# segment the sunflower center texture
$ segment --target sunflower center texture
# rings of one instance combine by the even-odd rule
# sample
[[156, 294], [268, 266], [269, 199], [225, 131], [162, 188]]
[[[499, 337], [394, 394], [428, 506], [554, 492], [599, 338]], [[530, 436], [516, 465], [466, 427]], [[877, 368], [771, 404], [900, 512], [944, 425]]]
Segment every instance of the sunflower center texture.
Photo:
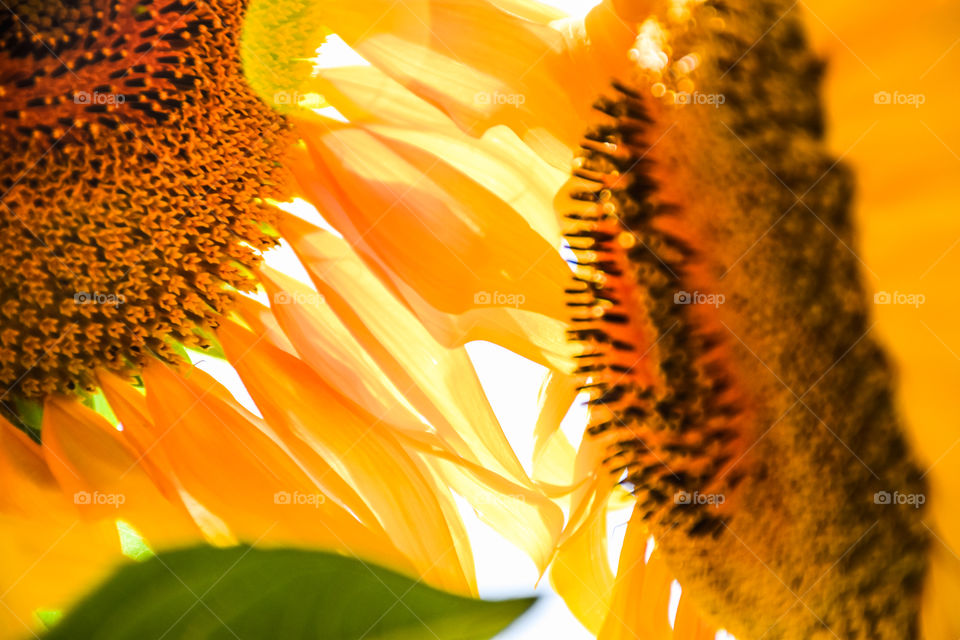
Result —
[[[592, 398], [589, 435], [608, 445], [607, 470], [635, 493], [638, 511], [686, 592], [692, 594], [704, 615], [739, 638], [894, 640], [919, 638], [918, 614], [929, 538], [922, 520], [927, 491], [922, 472], [910, 454], [895, 401], [895, 378], [882, 347], [871, 334], [870, 308], [857, 257], [850, 171], [827, 150], [819, 104], [820, 63], [806, 46], [798, 19], [779, 2], [704, 2], [687, 22], [666, 25], [662, 31], [677, 62], [668, 68], [658, 40], [640, 53], [635, 77], [621, 79], [596, 103], [597, 123], [586, 131], [574, 177], [567, 238], [578, 257], [579, 273], [568, 291], [573, 312], [571, 338], [584, 346], [579, 371]], [[784, 17], [771, 28], [770, 15]]]
[[14, 0], [0, 20], [0, 191], [0, 270], [0, 387], [30, 398], [94, 385], [94, 370], [134, 371], [149, 356], [176, 358], [171, 341], [197, 345], [229, 304], [232, 292], [254, 286], [248, 269], [257, 262], [257, 251], [272, 244], [262, 225], [271, 218], [263, 197], [282, 197], [286, 189], [281, 160], [293, 137], [288, 122], [249, 90], [242, 71], [239, 36], [245, 7], [241, 2], [174, 2], [84, 0], [48, 1]]

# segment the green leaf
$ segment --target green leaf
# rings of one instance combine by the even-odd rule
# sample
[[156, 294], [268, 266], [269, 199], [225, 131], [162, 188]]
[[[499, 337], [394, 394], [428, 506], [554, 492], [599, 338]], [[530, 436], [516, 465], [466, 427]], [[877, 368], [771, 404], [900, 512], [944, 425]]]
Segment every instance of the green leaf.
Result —
[[485, 640], [500, 632], [534, 603], [532, 598], [500, 601], [482, 601], [445, 593], [386, 569], [351, 558], [320, 552], [295, 549], [258, 549], [247, 546], [220, 549], [206, 546], [162, 553], [143, 562], [121, 568], [109, 580], [67, 614], [45, 637], [49, 640], [179, 640], [315, 640]]

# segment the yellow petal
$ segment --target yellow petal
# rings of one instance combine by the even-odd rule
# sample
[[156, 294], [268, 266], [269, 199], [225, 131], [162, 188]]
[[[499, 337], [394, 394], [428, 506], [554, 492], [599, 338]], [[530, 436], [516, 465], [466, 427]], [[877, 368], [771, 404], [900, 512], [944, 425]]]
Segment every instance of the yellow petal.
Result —
[[[402, 390], [410, 403], [461, 456], [478, 462], [521, 485], [529, 485], [529, 480], [494, 415], [464, 348], [447, 349], [437, 343], [416, 318], [343, 244], [329, 234], [318, 232], [318, 236], [325, 240], [323, 246], [312, 245], [310, 254], [299, 254], [324, 300], [397, 388]], [[313, 347], [304, 341], [296, 347], [302, 353], [319, 352], [323, 345], [321, 337], [293, 330], [291, 321], [290, 340], [308, 339], [316, 343]], [[280, 319], [302, 313], [294, 304], [276, 311]], [[309, 327], [308, 323], [300, 322], [299, 327]], [[273, 286], [264, 273], [268, 286]]]
[[490, 305], [520, 308], [554, 318], [566, 318], [562, 289], [569, 279], [569, 270], [557, 252], [511, 205], [450, 163], [413, 144], [376, 136], [360, 128], [341, 127], [334, 131], [306, 124], [300, 128], [318, 168], [323, 167], [305, 187], [310, 195], [322, 190], [339, 200], [343, 209], [319, 207], [349, 242], [364, 241], [356, 248], [363, 254], [365, 246], [397, 276], [416, 290], [436, 309], [450, 313], [462, 313], [471, 308]]
[[614, 491], [616, 478], [610, 477], [602, 464], [608, 453], [609, 438], [595, 437], [584, 437], [577, 452], [574, 464], [574, 482], [577, 488], [572, 494], [570, 514], [561, 541], [572, 535], [588, 522], [593, 521], [596, 513], [609, 507], [609, 500]]
[[37, 609], [61, 610], [68, 607], [109, 573], [123, 559], [116, 526], [112, 519], [91, 522], [82, 520], [70, 496], [65, 496], [45, 463], [40, 447], [4, 420], [0, 419], [0, 516], [0, 639], [26, 638], [41, 627], [34, 613]]
[[674, 634], [674, 640], [714, 640], [717, 631], [702, 620], [694, 605], [692, 598], [686, 594], [682, 594], [679, 603], [675, 619]]
[[605, 508], [598, 508], [590, 511], [585, 522], [559, 546], [550, 571], [551, 584], [577, 619], [594, 634], [598, 633], [610, 609], [610, 596], [614, 583], [614, 577], [608, 563], [607, 552], [607, 525]]
[[557, 484], [567, 484], [572, 482], [576, 453], [566, 436], [559, 428], [564, 417], [577, 395], [578, 381], [572, 377], [554, 373], [550, 373], [540, 392], [538, 417], [534, 432], [535, 441], [534, 445], [533, 462], [534, 476], [537, 480]]
[[598, 636], [598, 640], [628, 640], [639, 637], [651, 640], [669, 640], [673, 634], [668, 618], [668, 610], [672, 581], [672, 577], [661, 554], [655, 548], [648, 561], [644, 562], [648, 535], [643, 526], [638, 511], [635, 511], [628, 525], [611, 599], [610, 611]]
[[51, 471], [68, 497], [73, 497], [85, 519], [111, 521], [121, 518], [134, 526], [146, 539], [152, 548], [184, 546], [202, 541], [201, 533], [182, 503], [168, 501], [141, 465], [138, 454], [125, 442], [123, 434], [112, 426], [100, 415], [85, 407], [76, 399], [52, 397], [45, 403], [42, 429], [44, 454]]
[[[365, 264], [418, 317], [434, 339], [447, 347], [460, 346], [471, 340], [485, 340], [496, 343], [542, 365], [564, 371], [572, 371], [574, 367], [571, 360], [573, 349], [566, 337], [567, 324], [565, 319], [550, 318], [523, 308], [488, 305], [479, 305], [458, 314], [450, 314], [436, 309], [412, 286], [393, 273], [367, 243], [361, 234], [350, 231], [352, 240]], [[356, 261], [358, 257], [345, 243], [301, 220], [287, 216], [282, 218], [281, 227], [283, 233], [306, 265], [334, 260]], [[332, 219], [348, 219], [344, 207], [351, 203], [341, 201], [329, 187], [321, 185], [323, 170], [314, 168], [310, 157], [300, 156], [293, 167], [305, 189], [305, 195]], [[492, 302], [494, 291], [483, 290], [475, 294], [474, 303], [487, 292]], [[313, 269], [314, 277], [327, 277], [327, 269]], [[560, 297], [560, 289], [553, 294]]]
[[471, 542], [457, 504], [452, 493], [453, 487], [444, 477], [432, 460], [413, 457], [415, 462], [428, 483], [432, 485], [434, 494], [438, 501], [444, 514], [460, 565], [464, 573], [465, 580], [471, 587], [470, 595], [478, 596], [476, 570]]
[[602, 461], [606, 454], [608, 441], [601, 437], [585, 437], [579, 448], [574, 466], [574, 478], [581, 482], [571, 497], [570, 515], [559, 542], [557, 555], [551, 573], [551, 582], [577, 618], [594, 633], [598, 633], [610, 609], [610, 598], [614, 585], [614, 576], [608, 564], [607, 527], [606, 519], [615, 487], [615, 480], [602, 470]]
[[[562, 512], [540, 491], [516, 484], [477, 463], [457, 455], [456, 449], [469, 450], [467, 444], [455, 434], [459, 447], [453, 446], [419, 418], [396, 388], [326, 306], [315, 300], [316, 294], [303, 285], [270, 269], [264, 269], [262, 279], [273, 300], [297, 302], [274, 305], [276, 316], [301, 353], [304, 361], [336, 390], [367, 410], [384, 423], [399, 428], [394, 433], [406, 446], [452, 463], [434, 464], [451, 488], [473, 505], [480, 517], [508, 539], [528, 553], [541, 570], [545, 569], [563, 523]], [[570, 489], [549, 487], [559, 493]]]
[[365, 2], [324, 4], [324, 20], [363, 56], [396, 81], [443, 110], [459, 126], [477, 137], [497, 123], [511, 127], [532, 149], [559, 168], [566, 170], [596, 95], [630, 68], [627, 54], [636, 35], [636, 24], [649, 13], [649, 8], [607, 1], [592, 9], [586, 17], [561, 18], [560, 14], [542, 5], [526, 2], [485, 1], [457, 2], [429, 0], [398, 5], [376, 0]]
[[[347, 403], [302, 361], [256, 338], [253, 334], [229, 323], [222, 326], [219, 335], [231, 361], [267, 420], [286, 443], [298, 439], [309, 444], [363, 497], [399, 549], [409, 557], [419, 574], [432, 584], [457, 592], [476, 593], [476, 586], [469, 583], [462, 567], [443, 511], [431, 487], [407, 453], [382, 427], [380, 421], [356, 406]], [[324, 419], [317, 421], [318, 412]]]
[[185, 378], [159, 363], [151, 363], [144, 370], [148, 407], [157, 432], [156, 445], [164, 450], [179, 483], [202, 504], [225, 522], [240, 540], [252, 543], [304, 544], [352, 554], [386, 565], [409, 570], [409, 565], [389, 542], [363, 526], [356, 518], [323, 492], [302, 469], [266, 432], [258, 419], [234, 406], [225, 397], [230, 393], [194, 369]]

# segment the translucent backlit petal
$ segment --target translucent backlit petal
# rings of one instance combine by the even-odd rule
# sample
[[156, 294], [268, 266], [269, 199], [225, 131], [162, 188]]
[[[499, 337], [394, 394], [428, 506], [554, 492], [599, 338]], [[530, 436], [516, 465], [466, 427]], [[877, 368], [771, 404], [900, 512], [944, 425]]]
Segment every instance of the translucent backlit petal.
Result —
[[[475, 592], [476, 587], [467, 581], [443, 511], [434, 493], [437, 489], [427, 482], [413, 460], [389, 434], [379, 420], [359, 407], [345, 401], [312, 370], [299, 360], [267, 343], [257, 340], [256, 335], [227, 323], [221, 328], [220, 337], [230, 358], [258, 406], [284, 442], [298, 439], [309, 444], [362, 496], [398, 548], [411, 559], [419, 575], [432, 584], [460, 592]], [[322, 423], [315, 420], [318, 415], [323, 415]]]
[[179, 483], [202, 504], [228, 524], [238, 539], [249, 542], [303, 544], [354, 554], [387, 565], [405, 569], [410, 566], [392, 544], [363, 525], [352, 515], [327, 496], [286, 451], [265, 433], [260, 420], [227, 401], [227, 391], [195, 370], [181, 376], [158, 362], [144, 370], [148, 409], [158, 432], [155, 446], [163, 448]]
[[645, 564], [645, 553], [649, 537], [636, 510], [628, 525], [611, 598], [610, 611], [598, 636], [598, 640], [630, 640], [637, 637], [653, 640], [669, 640], [673, 633], [668, 621], [668, 608], [672, 578], [661, 555], [655, 549]]
[[[541, 573], [545, 571], [553, 556], [556, 541], [560, 535], [563, 524], [563, 515], [560, 509], [542, 493], [513, 483], [499, 475], [461, 457], [440, 446], [430, 446], [426, 443], [404, 436], [403, 440], [412, 448], [429, 455], [448, 486], [470, 504], [479, 518], [527, 554], [533, 561]], [[563, 495], [570, 491], [570, 487], [548, 487], [549, 494]]]
[[[557, 318], [567, 317], [560, 292], [570, 276], [555, 247], [538, 234], [513, 207], [468, 174], [461, 173], [453, 164], [410, 142], [382, 137], [358, 128], [342, 127], [333, 132], [304, 123], [301, 129], [318, 169], [323, 168], [311, 181], [340, 200], [342, 209], [321, 208], [330, 222], [352, 243], [362, 238], [361, 252], [367, 247], [402, 280], [415, 288], [435, 309], [458, 314], [480, 305], [511, 306]], [[469, 147], [461, 147], [459, 153], [469, 153]]]
[[[554, 543], [562, 525], [562, 513], [541, 491], [519, 485], [476, 463], [457, 454], [456, 450], [471, 449], [458, 436], [455, 441], [459, 446], [452, 446], [417, 416], [390, 382], [327, 307], [309, 296], [311, 290], [276, 272], [264, 270], [263, 279], [273, 299], [290, 300], [290, 304], [275, 304], [275, 313], [301, 352], [305, 362], [341, 393], [372, 413], [386, 425], [401, 428], [396, 434], [409, 447], [428, 454], [438, 462], [438, 471], [451, 488], [471, 503], [480, 517], [530, 555], [542, 571], [549, 561]], [[373, 386], [380, 391], [379, 395], [370, 393]]]
[[[385, 286], [392, 290], [420, 320], [436, 341], [448, 347], [459, 346], [470, 340], [486, 340], [495, 342], [545, 366], [565, 371], [573, 371], [571, 356], [573, 349], [566, 338], [566, 320], [547, 317], [516, 304], [526, 293], [501, 291], [488, 287], [461, 298], [460, 302], [471, 306], [461, 313], [451, 314], [438, 309], [413, 286], [394, 274], [388, 263], [378, 256], [365, 237], [344, 221], [350, 218], [346, 211], [352, 205], [338, 198], [332, 182], [324, 182], [324, 169], [314, 167], [311, 158], [301, 156], [295, 169], [308, 197], [332, 219], [339, 220], [342, 228], [357, 250], [356, 256], [345, 243], [301, 220], [286, 216], [281, 223], [282, 230], [314, 277], [326, 274], [328, 270], [315, 268], [317, 263], [362, 259]], [[515, 306], [498, 306], [493, 304], [494, 296], [502, 302], [513, 302]], [[432, 275], [421, 268], [416, 273], [423, 277]]]
[[0, 638], [9, 639], [28, 637], [40, 628], [40, 622], [33, 613], [39, 609], [58, 610], [67, 607], [103, 578], [123, 559], [114, 520], [83, 521], [72, 500], [63, 494], [56, 480], [47, 467], [40, 446], [0, 418], [0, 483], [4, 487], [0, 499]]
[[[317, 232], [318, 239], [324, 240], [324, 246], [308, 245], [309, 254], [299, 254], [324, 300], [397, 388], [402, 390], [408, 401], [460, 455], [478, 462], [520, 484], [529, 484], [529, 480], [493, 414], [467, 355], [462, 348], [448, 349], [437, 343], [420, 322], [340, 241], [329, 234]], [[295, 307], [278, 312], [281, 316], [300, 313]], [[310, 346], [304, 343], [303, 349], [309, 351]]]
[[[510, 123], [525, 139], [537, 134], [527, 126], [533, 113], [541, 120], [551, 120], [549, 130], [573, 133], [576, 127], [574, 111], [558, 70], [563, 55], [563, 38], [545, 22], [552, 16], [542, 14], [539, 21], [527, 20], [482, 0], [465, 2], [427, 1], [397, 4], [377, 0], [360, 3], [337, 2], [325, 5], [324, 19], [331, 29], [371, 62], [430, 101], [440, 105], [464, 128], [479, 134], [495, 121]], [[381, 16], [375, 24], [369, 15]]]
[[561, 422], [577, 395], [578, 382], [572, 377], [551, 373], [541, 386], [538, 417], [534, 432], [534, 445], [533, 464], [534, 476], [537, 480], [557, 484], [567, 484], [573, 482], [573, 472], [576, 452], [564, 433], [559, 429]]
[[152, 548], [183, 546], [200, 542], [203, 537], [187, 511], [179, 501], [171, 502], [159, 491], [150, 476], [140, 464], [139, 455], [126, 442], [123, 434], [111, 425], [100, 415], [85, 407], [77, 399], [51, 398], [46, 403], [43, 421], [43, 451], [49, 467], [66, 495], [74, 498], [84, 519], [112, 521], [121, 518], [130, 523], [145, 537]]
[[580, 622], [594, 634], [598, 633], [610, 609], [610, 597], [614, 584], [614, 577], [607, 560], [607, 525], [605, 508], [598, 508], [590, 511], [586, 522], [563, 542], [559, 546], [550, 571], [551, 584]]
[[269, 268], [263, 268], [261, 278], [273, 302], [273, 313], [285, 335], [292, 343], [302, 359], [324, 379], [328, 380], [352, 400], [376, 417], [390, 424], [412, 432], [424, 432], [430, 428], [359, 343], [320, 296], [310, 288], [279, 272]]
[[442, 111], [417, 96], [374, 66], [350, 66], [323, 70], [322, 74], [311, 80], [309, 86], [323, 95], [349, 121], [359, 124], [384, 124], [407, 127], [424, 131], [435, 131], [450, 134], [459, 132], [458, 128]]

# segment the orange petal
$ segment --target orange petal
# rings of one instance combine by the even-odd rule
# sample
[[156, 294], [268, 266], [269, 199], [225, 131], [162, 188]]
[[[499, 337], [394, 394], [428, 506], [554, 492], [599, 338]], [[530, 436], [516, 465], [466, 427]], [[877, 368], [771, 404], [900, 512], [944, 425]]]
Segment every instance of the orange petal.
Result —
[[440, 105], [461, 127], [479, 134], [493, 123], [508, 122], [526, 137], [532, 117], [549, 118], [548, 129], [559, 132], [573, 130], [575, 115], [560, 70], [564, 44], [562, 36], [546, 24], [547, 15], [541, 15], [539, 22], [524, 19], [483, 0], [456, 2], [433, 0], [396, 4], [381, 0], [349, 3], [342, 0], [324, 4], [324, 22], [369, 61], [432, 103]]
[[[714, 640], [717, 631], [702, 620], [694, 605], [692, 597], [685, 593], [681, 595], [675, 619], [674, 632], [674, 640]], [[932, 638], [938, 636], [926, 636]]]
[[341, 127], [333, 131], [305, 124], [300, 128], [317, 166], [326, 170], [310, 177], [307, 196], [322, 189], [342, 202], [342, 210], [321, 208], [330, 222], [352, 243], [360, 239], [394, 274], [419, 292], [436, 309], [450, 313], [461, 313], [478, 306], [511, 306], [557, 318], [566, 318], [562, 289], [569, 279], [569, 270], [555, 249], [509, 204], [449, 162], [409, 142], [378, 137], [359, 128]]
[[237, 542], [229, 526], [195, 499], [179, 481], [163, 447], [158, 446], [161, 434], [154, 425], [146, 404], [146, 398], [126, 380], [106, 371], [99, 371], [98, 380], [113, 411], [124, 428], [122, 434], [132, 449], [137, 452], [140, 465], [150, 476], [154, 484], [171, 502], [179, 501], [189, 513], [208, 541], [213, 544], [226, 546]]
[[[324, 300], [395, 386], [402, 391], [410, 403], [461, 456], [478, 462], [520, 484], [529, 485], [529, 480], [494, 416], [464, 348], [448, 349], [436, 343], [416, 318], [355, 257], [351, 259], [343, 244], [339, 242], [340, 252], [313, 254], [304, 262]], [[290, 337], [301, 353], [320, 353], [324, 348], [324, 338], [315, 332], [311, 335], [294, 329], [294, 325], [304, 328], [311, 326], [305, 321], [293, 321], [303, 311], [296, 305], [285, 305], [275, 311], [282, 326], [286, 322]], [[268, 288], [277, 286], [264, 271], [263, 278]], [[338, 245], [330, 234], [322, 234], [335, 249]]]
[[[261, 269], [263, 283], [272, 301], [274, 321], [300, 357], [325, 380], [376, 417], [390, 424], [415, 433], [427, 431], [429, 427], [405, 398], [403, 393], [384, 374], [376, 363], [330, 308], [320, 300], [320, 295], [307, 286], [269, 267]], [[267, 317], [268, 311], [264, 308], [263, 318]]]
[[644, 561], [648, 535], [642, 524], [639, 512], [635, 510], [627, 529], [611, 599], [610, 611], [598, 636], [598, 640], [631, 640], [638, 637], [653, 640], [669, 640], [674, 633], [669, 625], [668, 612], [672, 578], [660, 553], [655, 548], [645, 565]]
[[86, 519], [127, 520], [145, 537], [152, 548], [184, 546], [202, 541], [200, 531], [180, 501], [171, 502], [164, 496], [141, 465], [136, 452], [125, 442], [123, 434], [112, 426], [100, 415], [84, 406], [76, 399], [52, 397], [45, 402], [43, 418], [43, 451], [49, 467], [67, 496], [72, 497]]
[[[488, 305], [477, 305], [459, 314], [450, 314], [436, 309], [419, 291], [391, 271], [388, 264], [378, 255], [361, 234], [347, 225], [346, 231], [359, 252], [355, 254], [343, 241], [297, 218], [284, 216], [281, 223], [281, 230], [315, 278], [330, 275], [326, 269], [311, 269], [311, 264], [345, 260], [354, 261], [361, 259], [392, 293], [404, 302], [436, 340], [447, 347], [460, 346], [471, 340], [487, 340], [501, 345], [542, 365], [565, 371], [573, 371], [571, 357], [574, 351], [566, 337], [567, 324], [565, 319], [550, 318], [523, 308]], [[307, 197], [331, 219], [348, 220], [347, 209], [353, 205], [339, 197], [322, 167], [315, 167], [310, 157], [300, 156], [298, 161], [293, 165]], [[473, 304], [488, 293], [492, 302], [494, 291], [482, 290], [469, 302]], [[560, 297], [560, 290], [556, 289], [554, 295]]]
[[256, 334], [267, 340], [271, 344], [293, 355], [297, 354], [296, 350], [292, 345], [268, 307], [257, 301], [240, 295], [237, 299], [235, 310], [243, 322]]
[[321, 489], [283, 449], [266, 434], [261, 421], [228, 402], [227, 391], [195, 370], [187, 377], [181, 376], [159, 363], [151, 363], [144, 370], [148, 408], [157, 432], [156, 446], [162, 448], [179, 483], [202, 504], [226, 523], [240, 540], [255, 543], [305, 544], [357, 555], [385, 565], [409, 570], [409, 565], [390, 542], [366, 528]]
[[40, 446], [4, 420], [0, 421], [0, 509], [0, 639], [28, 637], [42, 626], [33, 613], [38, 609], [59, 610], [68, 607], [124, 560], [115, 523], [112, 519], [89, 523], [81, 519], [71, 497], [65, 496], [47, 467]]
[[411, 150], [425, 152], [444, 162], [488, 190], [510, 206], [555, 249], [560, 246], [561, 236], [558, 218], [551, 204], [556, 193], [569, 178], [569, 171], [561, 171], [553, 168], [538, 157], [508, 128], [501, 126], [490, 128], [479, 140], [462, 135], [384, 126], [364, 127], [399, 155], [412, 162], [419, 160]]
[[[445, 515], [431, 487], [404, 449], [379, 425], [380, 421], [361, 409], [346, 402], [303, 362], [257, 338], [252, 334], [230, 323], [221, 327], [219, 335], [231, 361], [267, 420], [286, 443], [298, 439], [309, 444], [363, 497], [399, 549], [408, 556], [421, 576], [432, 584], [454, 591], [475, 593], [476, 587], [468, 582], [458, 559], [457, 549], [449, 530]], [[318, 411], [322, 411], [323, 421], [317, 421]]]

